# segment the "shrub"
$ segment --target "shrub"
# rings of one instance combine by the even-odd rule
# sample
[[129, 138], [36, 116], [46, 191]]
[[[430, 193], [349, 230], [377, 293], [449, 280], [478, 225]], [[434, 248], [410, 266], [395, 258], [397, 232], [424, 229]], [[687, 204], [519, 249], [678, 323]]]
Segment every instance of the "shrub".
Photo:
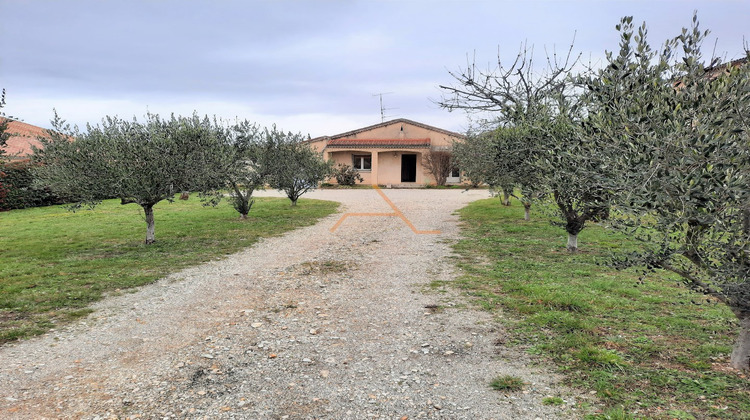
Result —
[[444, 186], [454, 166], [451, 152], [439, 150], [432, 150], [424, 155], [423, 163], [425, 167], [433, 176], [437, 185], [440, 186]]
[[363, 179], [357, 170], [350, 166], [345, 164], [339, 164], [334, 171], [334, 176], [337, 181], [338, 185], [352, 186], [356, 185], [356, 181], [363, 182]]

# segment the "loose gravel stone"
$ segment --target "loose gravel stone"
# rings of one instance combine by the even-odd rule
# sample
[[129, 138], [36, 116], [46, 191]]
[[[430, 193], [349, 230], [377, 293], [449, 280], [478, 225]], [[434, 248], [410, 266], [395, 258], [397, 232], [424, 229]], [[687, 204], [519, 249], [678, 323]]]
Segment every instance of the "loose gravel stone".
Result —
[[[244, 251], [216, 261], [182, 271], [131, 293], [108, 298], [94, 306], [95, 312], [86, 319], [43, 336], [3, 346], [0, 351], [0, 419], [64, 418], [319, 419], [359, 418], [520, 419], [581, 417], [575, 403], [589, 397], [559, 385], [558, 378], [519, 350], [496, 345], [504, 330], [489, 314], [471, 309], [451, 288], [435, 294], [427, 287], [433, 280], [450, 281], [458, 274], [450, 263], [450, 243], [458, 238], [456, 210], [474, 199], [487, 197], [487, 191], [427, 190], [383, 190], [418, 230], [441, 230], [440, 234], [416, 234], [398, 217], [349, 216], [334, 232], [329, 231], [343, 214], [332, 215], [316, 225], [262, 241]], [[374, 190], [321, 190], [306, 197], [341, 201], [343, 213], [386, 213], [394, 211]], [[527, 385], [525, 392], [508, 395], [491, 390], [488, 383], [498, 375], [518, 375]], [[560, 396], [567, 403], [559, 407], [542, 405], [543, 397]]]

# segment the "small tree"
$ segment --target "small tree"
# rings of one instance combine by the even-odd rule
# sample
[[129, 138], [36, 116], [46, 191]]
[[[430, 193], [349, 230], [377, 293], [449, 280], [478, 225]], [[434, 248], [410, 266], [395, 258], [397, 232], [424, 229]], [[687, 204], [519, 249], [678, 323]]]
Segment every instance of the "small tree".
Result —
[[[114, 197], [120, 198], [122, 204], [136, 203], [143, 209], [147, 226], [145, 243], [150, 244], [155, 242], [154, 205], [163, 200], [172, 201], [176, 192], [192, 190], [202, 191], [217, 188], [216, 181], [224, 167], [219, 159], [223, 145], [215, 124], [207, 118], [173, 116], [169, 119], [162, 119], [156, 115], [148, 114], [145, 122], [128, 121], [114, 117], [105, 117], [100, 125], [87, 126], [87, 132], [81, 133], [67, 125], [56, 115], [52, 123], [54, 130], [48, 130], [48, 138], [41, 138], [43, 148], [35, 150], [34, 161], [39, 164], [36, 171], [36, 184], [48, 187], [64, 196], [76, 198], [78, 207], [82, 204], [97, 205], [103, 198]], [[72, 142], [68, 136], [75, 137]]]
[[521, 192], [521, 196], [517, 197], [524, 207], [524, 220], [530, 220], [530, 210], [533, 202], [543, 199], [546, 187], [537, 163], [543, 158], [543, 153], [527, 129], [516, 127], [500, 127], [488, 134], [495, 145], [495, 149], [499, 151], [496, 161], [496, 170], [504, 176], [509, 184], [518, 186]]
[[435, 180], [437, 185], [444, 186], [453, 168], [453, 164], [452, 153], [446, 150], [438, 150], [432, 149], [424, 154], [424, 158], [423, 163], [425, 167], [432, 175]]
[[503, 159], [504, 150], [500, 148], [495, 138], [493, 128], [484, 131], [470, 132], [462, 142], [455, 142], [453, 146], [453, 154], [454, 164], [461, 168], [464, 173], [474, 185], [485, 184], [489, 185], [493, 193], [498, 191], [503, 205], [510, 206], [510, 197], [514, 189], [514, 180], [500, 166]]
[[[274, 144], [268, 142], [258, 126], [245, 120], [234, 125], [227, 130], [227, 139], [228, 167], [226, 171], [226, 182], [230, 188], [231, 200], [232, 205], [240, 214], [241, 219], [246, 219], [254, 203], [253, 194], [256, 190], [264, 188], [270, 174], [270, 164], [275, 148]], [[214, 197], [220, 197], [223, 193], [219, 191]]]
[[469, 132], [463, 141], [453, 143], [453, 154], [454, 164], [460, 168], [464, 176], [469, 179], [472, 185], [475, 186], [482, 184], [494, 185], [496, 176], [498, 172], [496, 168], [496, 156], [498, 152], [495, 143], [491, 141], [491, 137], [483, 132]]
[[290, 201], [292, 206], [296, 206], [298, 198], [307, 192], [316, 188], [320, 182], [333, 175], [333, 162], [324, 160], [321, 155], [307, 143], [303, 142], [304, 137], [300, 134], [285, 133], [278, 131], [274, 128], [266, 131], [267, 141], [275, 147], [270, 167], [269, 183], [272, 188], [285, 192]]
[[5, 155], [5, 151], [4, 149], [7, 143], [7, 139], [9, 138], [9, 134], [7, 131], [9, 120], [5, 115], [5, 114], [2, 110], [6, 104], [5, 95], [6, 97], [6, 92], [4, 88], [0, 92], [0, 161], [1, 163]]
[[0, 205], [4, 204], [9, 190], [5, 181], [6, 175], [3, 169], [5, 162], [5, 149], [9, 135], [7, 131], [9, 121], [2, 110], [5, 106], [5, 89], [3, 88], [0, 92]]
[[348, 186], [352, 186], [356, 185], [356, 182], [363, 182], [363, 178], [358, 171], [349, 165], [345, 164], [338, 164], [334, 171], [333, 175], [339, 185]]
[[513, 192], [515, 188], [513, 184], [509, 183], [504, 183], [497, 186], [494, 190], [501, 197], [501, 201], [502, 205], [507, 206], [511, 206], [510, 197], [514, 196]]

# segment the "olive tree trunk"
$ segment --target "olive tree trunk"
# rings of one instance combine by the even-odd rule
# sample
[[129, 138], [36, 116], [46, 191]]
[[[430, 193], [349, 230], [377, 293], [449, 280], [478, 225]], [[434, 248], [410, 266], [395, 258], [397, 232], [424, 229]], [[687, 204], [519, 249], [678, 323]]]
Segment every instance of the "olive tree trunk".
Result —
[[577, 236], [577, 232], [576, 234], [568, 233], [567, 250], [572, 253], [576, 253], [578, 249], [577, 242]]
[[524, 207], [524, 219], [525, 221], [529, 221], [530, 219], [530, 213], [531, 203], [529, 202], [525, 202], [523, 203]]
[[153, 244], [155, 241], [155, 225], [153, 207], [152, 205], [144, 205], [143, 208], [145, 214], [145, 218], [147, 226], [146, 236], [145, 243], [148, 244]]
[[505, 206], [510, 206], [510, 192], [505, 189], [503, 189], [503, 193], [502, 204]]
[[742, 312], [737, 314], [739, 322], [739, 334], [732, 351], [731, 356], [731, 363], [732, 367], [738, 370], [747, 372], [750, 371], [750, 312]]
[[234, 195], [232, 198], [232, 202], [233, 206], [240, 214], [240, 220], [247, 220], [249, 212], [254, 202], [252, 195], [255, 189], [255, 186], [248, 187], [244, 192], [236, 182], [231, 182], [232, 188], [233, 186]]

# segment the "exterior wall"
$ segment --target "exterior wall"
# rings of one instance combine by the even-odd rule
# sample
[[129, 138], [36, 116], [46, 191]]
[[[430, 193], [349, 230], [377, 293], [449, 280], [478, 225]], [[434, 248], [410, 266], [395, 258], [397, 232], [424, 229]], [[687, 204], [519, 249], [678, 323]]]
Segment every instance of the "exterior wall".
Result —
[[[378, 170], [378, 184], [383, 185], [423, 185], [426, 181], [424, 171], [422, 167], [422, 155], [427, 149], [411, 149], [413, 150], [386, 151], [380, 150], [378, 161], [379, 165]], [[416, 162], [417, 169], [416, 174], [416, 181], [412, 183], [407, 183], [401, 182], [401, 160], [403, 154], [413, 154], [417, 155]]]
[[[375, 184], [384, 185], [423, 185], [426, 183], [435, 183], [431, 176], [422, 166], [422, 156], [426, 149], [385, 150], [381, 149], [368, 149], [358, 150], [348, 149], [344, 150], [328, 149], [324, 154], [324, 158], [329, 159], [333, 159], [336, 165], [341, 164], [352, 166], [353, 162], [353, 155], [368, 154], [372, 155], [372, 169], [368, 171], [359, 171], [364, 181], [360, 184], [369, 185]], [[417, 164], [416, 181], [412, 183], [405, 183], [401, 182], [401, 164], [402, 154], [415, 154], [417, 157]], [[334, 177], [327, 182], [333, 183], [337, 183]]]
[[321, 139], [315, 139], [311, 141], [309, 141], [309, 145], [320, 153], [324, 151], [325, 147], [326, 147], [327, 139], [323, 138], [319, 138]]
[[[324, 154], [324, 158], [333, 159], [336, 165], [341, 164], [345, 164], [351, 166], [353, 165], [353, 155], [358, 154], [369, 154], [373, 152], [370, 150], [327, 150]], [[364, 181], [360, 184], [372, 185], [373, 181], [372, 173], [375, 169], [375, 162], [373, 156], [372, 169], [368, 171], [359, 171], [359, 172]], [[331, 178], [328, 182], [336, 184], [336, 178]]]
[[[378, 183], [382, 185], [395, 184], [401, 184], [401, 157], [402, 151], [397, 151], [381, 150], [378, 154], [379, 171], [378, 174]], [[419, 162], [417, 166], [418, 168], [417, 172], [419, 176]]]

